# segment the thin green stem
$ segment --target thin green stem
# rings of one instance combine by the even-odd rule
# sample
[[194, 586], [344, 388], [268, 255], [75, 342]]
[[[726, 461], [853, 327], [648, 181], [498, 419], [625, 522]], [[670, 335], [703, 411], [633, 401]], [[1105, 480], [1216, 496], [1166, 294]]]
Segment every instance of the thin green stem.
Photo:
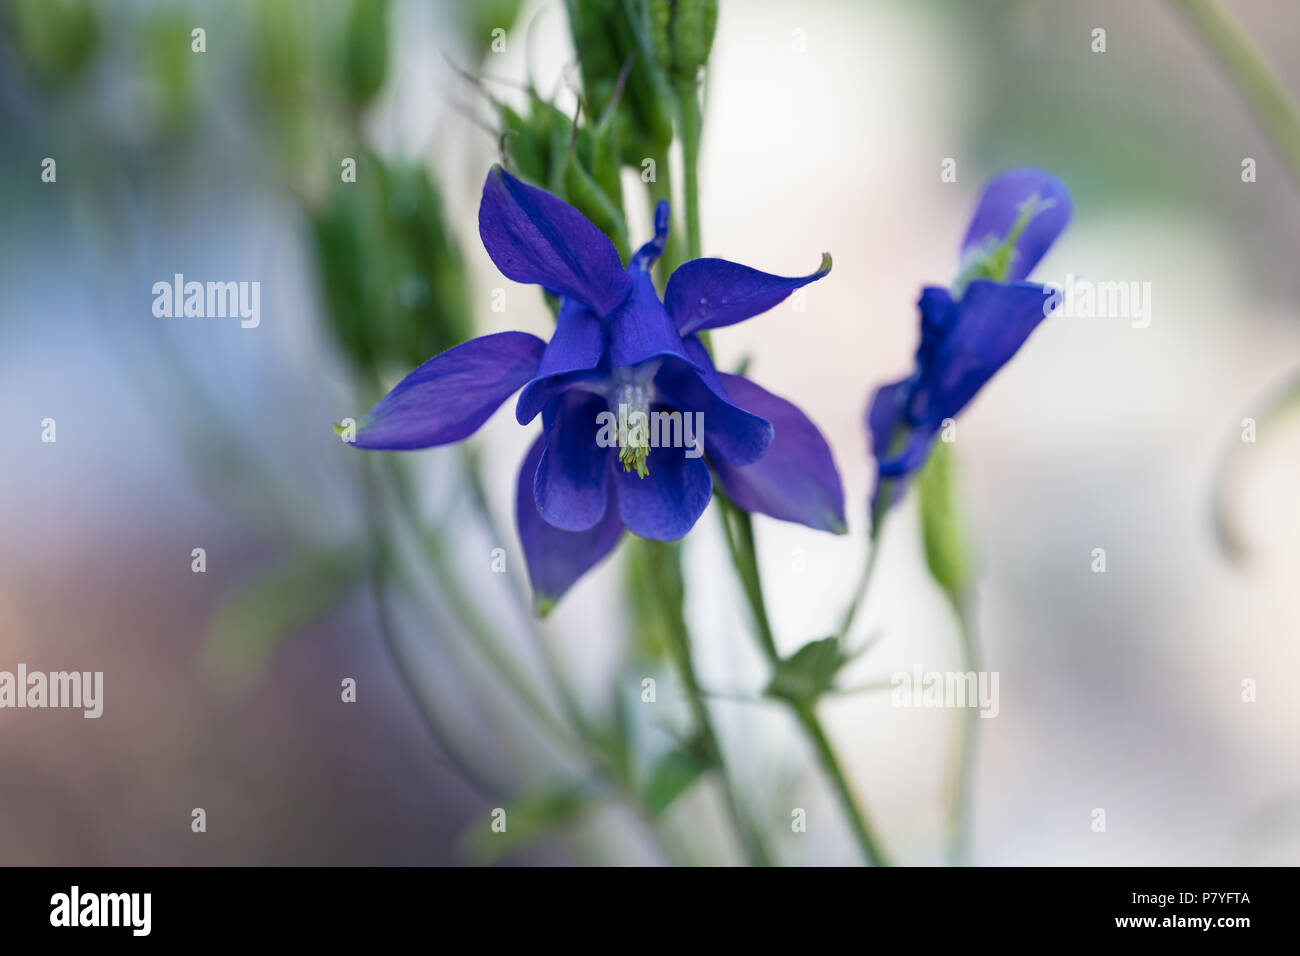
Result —
[[1296, 185], [1300, 189], [1300, 109], [1258, 47], [1230, 14], [1216, 0], [1171, 0], [1172, 4], [1217, 59], [1287, 163]]
[[[864, 856], [872, 866], [888, 866], [888, 859], [861, 802], [854, 793], [811, 703], [802, 704], [792, 701], [787, 701], [816, 751], [820, 762], [831, 782]], [[735, 567], [748, 600], [760, 645], [770, 664], [776, 667], [781, 661], [765, 605], [750, 516], [719, 493], [717, 498], [722, 506], [724, 524]]]
[[779, 654], [762, 593], [761, 578], [757, 563], [751, 516], [736, 506], [720, 491], [715, 494], [719, 505], [719, 511], [730, 554], [750, 606], [759, 640], [768, 659], [774, 663], [779, 660]]
[[698, 84], [693, 79], [677, 84], [676, 93], [678, 106], [679, 132], [682, 146], [687, 254], [687, 259], [696, 259], [702, 256], [698, 168], [702, 131], [702, 116], [698, 96]]
[[[525, 592], [513, 583], [518, 578], [512, 578], [506, 585], [525, 624], [526, 629], [536, 648], [551, 684], [557, 692], [567, 718], [580, 735], [589, 738], [589, 724], [576, 695], [553, 648], [533, 616]], [[466, 446], [462, 458], [471, 491], [471, 500], [495, 541], [503, 542], [507, 539], [495, 519], [488, 501], [477, 455]]]
[[693, 662], [690, 633], [681, 610], [681, 594], [667, 572], [668, 544], [644, 540], [636, 543], [646, 552], [647, 584], [656, 592], [667, 626], [668, 649], [685, 690], [693, 722], [703, 747], [718, 769], [728, 811], [750, 862], [762, 866], [772, 865], [773, 860], [757, 828], [751, 825], [731, 782], [722, 752]]
[[[979, 710], [968, 701], [967, 706], [959, 710], [960, 725], [949, 774], [948, 845], [950, 859], [957, 865], [969, 865], [971, 851], [972, 793]], [[977, 674], [979, 670], [979, 653], [974, 611], [970, 600], [952, 602], [959, 629], [962, 669]]]
[[837, 632], [841, 645], [845, 645], [856, 616], [868, 593], [878, 559], [880, 539], [887, 510], [882, 503], [888, 500], [891, 490], [884, 486], [876, 497], [877, 504], [872, 511], [870, 532], [868, 538], [868, 551], [862, 574]]
[[401, 638], [389, 612], [387, 588], [392, 572], [392, 545], [381, 518], [375, 477], [370, 462], [364, 462], [361, 470], [371, 550], [367, 576], [381, 637], [397, 672], [435, 742], [466, 781], [481, 792], [495, 797], [504, 794], [504, 787], [484, 775], [450, 731], [444, 728], [436, 712], [436, 705], [424, 686], [415, 679], [412, 650]]
[[857, 840], [867, 861], [874, 866], [889, 866], [889, 861], [881, 843], [866, 815], [860, 809], [860, 804], [847, 777], [844, 773], [825, 732], [811, 705], [792, 705], [797, 718], [813, 744], [823, 768], [830, 779], [849, 820]]

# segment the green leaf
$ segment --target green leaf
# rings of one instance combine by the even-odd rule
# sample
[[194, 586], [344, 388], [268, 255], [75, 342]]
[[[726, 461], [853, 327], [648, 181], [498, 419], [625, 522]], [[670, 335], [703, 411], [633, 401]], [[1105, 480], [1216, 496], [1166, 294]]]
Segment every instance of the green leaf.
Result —
[[643, 799], [647, 811], [652, 817], [661, 814], [702, 776], [714, 768], [715, 764], [699, 741], [690, 741], [665, 754], [653, 767], [643, 787]]
[[538, 792], [522, 796], [505, 807], [504, 829], [499, 832], [492, 827], [493, 819], [476, 821], [473, 828], [464, 834], [461, 841], [462, 852], [478, 863], [493, 863], [541, 838], [550, 831], [563, 829], [571, 825], [590, 802], [592, 795], [586, 790], [577, 787]]
[[767, 695], [799, 704], [810, 704], [831, 688], [834, 678], [839, 671], [851, 658], [843, 653], [838, 638], [832, 636], [810, 642], [779, 663], [766, 689]]
[[343, 548], [315, 550], [294, 556], [279, 567], [234, 589], [221, 601], [206, 635], [201, 657], [206, 670], [211, 675], [240, 690], [261, 677], [275, 652], [295, 633], [352, 595], [364, 578], [361, 548], [351, 545]]
[[917, 480], [921, 517], [921, 528], [927, 564], [931, 575], [955, 606], [960, 606], [965, 600], [970, 584], [972, 571], [964, 524], [959, 511], [956, 492], [955, 464], [950, 444], [939, 440], [934, 445], [928, 460]]

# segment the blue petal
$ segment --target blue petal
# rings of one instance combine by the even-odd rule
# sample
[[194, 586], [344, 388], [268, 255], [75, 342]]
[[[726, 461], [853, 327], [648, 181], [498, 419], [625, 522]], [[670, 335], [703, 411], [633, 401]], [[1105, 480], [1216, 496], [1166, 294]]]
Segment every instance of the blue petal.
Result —
[[712, 480], [704, 457], [687, 458], [681, 447], [660, 447], [652, 450], [647, 460], [649, 475], [641, 479], [635, 472], [625, 472], [614, 462], [618, 510], [624, 524], [633, 533], [645, 538], [664, 541], [680, 539], [689, 531], [707, 507], [712, 494]]
[[645, 243], [634, 255], [628, 267], [646, 272], [663, 253], [668, 237], [670, 225], [670, 208], [667, 200], [660, 200], [656, 207], [654, 221], [655, 235], [653, 239]]
[[872, 451], [882, 475], [892, 478], [904, 477], [923, 465], [928, 452], [929, 440], [937, 433], [938, 425], [929, 423], [915, 424], [909, 420], [906, 409], [908, 395], [915, 382], [914, 377], [880, 387], [875, 393], [867, 414], [866, 423], [871, 441]]
[[661, 303], [648, 271], [630, 270], [634, 284], [631, 295], [609, 319], [609, 334], [611, 361], [615, 368], [635, 366], [651, 358], [673, 356], [689, 362], [681, 337]]
[[479, 212], [479, 228], [483, 245], [502, 274], [515, 281], [540, 285], [560, 297], [577, 299], [601, 317], [610, 313], [628, 296], [631, 286], [612, 241], [576, 209], [551, 194], [522, 182], [495, 165], [486, 177]]
[[1034, 198], [1050, 204], [1038, 212], [1016, 242], [1007, 281], [1019, 281], [1027, 276], [1066, 226], [1071, 216], [1072, 200], [1063, 182], [1051, 173], [1035, 168], [1020, 168], [1007, 171], [997, 176], [986, 186], [962, 245], [963, 264], [971, 253], [977, 254], [990, 244], [997, 245], [1005, 239], [1020, 215], [1022, 204]]
[[429, 360], [408, 375], [358, 423], [355, 446], [363, 449], [410, 450], [461, 441], [477, 430], [510, 395], [535, 375], [545, 345], [539, 338], [522, 332], [503, 332], [470, 340]]
[[740, 376], [721, 373], [721, 378], [731, 396], [745, 408], [770, 420], [775, 428], [774, 440], [763, 456], [752, 464], [736, 467], [713, 458], [714, 470], [728, 497], [745, 510], [835, 533], [846, 531], [843, 488], [829, 445], [815, 425], [794, 405]]
[[524, 388], [519, 397], [516, 409], [516, 417], [520, 424], [528, 424], [552, 398], [571, 387], [581, 377], [572, 375], [597, 367], [606, 347], [606, 334], [604, 325], [596, 315], [575, 299], [566, 299], [560, 309], [555, 330], [545, 350], [535, 377]]
[[609, 409], [604, 399], [586, 392], [570, 392], [548, 406], [544, 417], [546, 445], [535, 477], [534, 490], [537, 508], [544, 520], [553, 526], [568, 531], [584, 531], [596, 525], [607, 511], [608, 460], [611, 456], [610, 450], [597, 445], [597, 416]]
[[534, 606], [539, 614], [545, 615], [576, 581], [594, 567], [615, 548], [623, 532], [618, 507], [607, 507], [604, 518], [590, 530], [579, 532], [564, 531], [548, 524], [539, 513], [534, 496], [534, 480], [543, 452], [545, 437], [539, 437], [526, 456], [520, 471], [516, 493], [516, 520], [534, 593]]
[[787, 278], [764, 273], [723, 259], [703, 258], [684, 263], [670, 277], [665, 294], [665, 305], [683, 337], [697, 331], [731, 325], [765, 312], [786, 298], [791, 292], [824, 276], [831, 270], [830, 254], [825, 254], [818, 270], [808, 276]]
[[663, 403], [685, 414], [700, 412], [703, 416], [704, 440], [711, 459], [735, 465], [747, 465], [757, 460], [767, 451], [773, 440], [773, 425], [767, 419], [741, 407], [729, 394], [704, 347], [695, 336], [691, 336], [685, 342], [686, 350], [696, 364], [692, 367], [675, 360], [666, 360], [655, 378], [655, 389]]
[[903, 498], [910, 476], [924, 464], [938, 426], [929, 424], [914, 425], [908, 421], [906, 406], [909, 394], [915, 384], [915, 376], [884, 386], [877, 390], [867, 411], [865, 424], [877, 464], [877, 475], [872, 497], [872, 514], [879, 514]]
[[928, 364], [921, 368], [921, 381], [914, 404], [908, 411], [913, 420], [936, 424], [959, 413], [986, 382], [1010, 359], [1045, 316], [1051, 290], [1035, 283], [1003, 283], [975, 279], [955, 305], [950, 327], [936, 346]]

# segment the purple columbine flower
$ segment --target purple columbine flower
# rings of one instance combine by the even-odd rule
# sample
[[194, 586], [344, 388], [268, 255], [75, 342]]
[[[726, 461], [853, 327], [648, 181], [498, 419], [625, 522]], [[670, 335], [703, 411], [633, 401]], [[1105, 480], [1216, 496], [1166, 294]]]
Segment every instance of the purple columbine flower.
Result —
[[[516, 516], [539, 612], [545, 613], [578, 579], [612, 551], [625, 529], [648, 539], [675, 540], [686, 534], [704, 511], [713, 493], [713, 474], [737, 506], [835, 533], [844, 531], [843, 490], [829, 447], [817, 428], [798, 408], [740, 376], [718, 372], [696, 333], [755, 317], [830, 270], [829, 255], [811, 275], [785, 279], [720, 259], [694, 259], [673, 272], [661, 303], [648, 271], [665, 247], [669, 218], [667, 202], [655, 209], [655, 237], [634, 254], [625, 269], [612, 242], [577, 210], [549, 193], [525, 184], [496, 165], [486, 177], [479, 213], [480, 239], [499, 270], [511, 280], [539, 285], [562, 302], [550, 343], [523, 332], [503, 332], [470, 340], [431, 359], [407, 376], [358, 423], [355, 445], [366, 449], [407, 450], [446, 444], [469, 437], [519, 388], [516, 418], [524, 425], [541, 415], [543, 431], [527, 453], [518, 478]], [[629, 438], [625, 427], [610, 442], [609, 419], [638, 422], [653, 412], [702, 414], [703, 436], [653, 447]]]
[[963, 243], [961, 271], [952, 288], [925, 286], [918, 302], [922, 331], [914, 371], [906, 379], [878, 388], [866, 414], [866, 426], [877, 462], [877, 477], [871, 511], [877, 517], [903, 496], [908, 479], [924, 465], [932, 442], [945, 420], [956, 416], [988, 380], [1010, 359], [1047, 314], [1051, 291], [1040, 284], [1023, 281], [1068, 223], [1073, 208], [1068, 191], [1060, 179], [1042, 170], [1026, 168], [1007, 171], [994, 178], [986, 187]]

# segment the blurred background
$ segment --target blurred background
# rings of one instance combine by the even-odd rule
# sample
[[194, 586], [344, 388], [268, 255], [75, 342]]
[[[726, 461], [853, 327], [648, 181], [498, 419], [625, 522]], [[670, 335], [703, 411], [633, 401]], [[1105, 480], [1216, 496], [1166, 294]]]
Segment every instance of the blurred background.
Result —
[[[403, 472], [376, 492], [375, 470], [332, 433], [423, 359], [474, 334], [518, 328], [546, 336], [552, 317], [537, 291], [501, 278], [477, 240], [476, 203], [508, 110], [537, 110], [527, 87], [571, 117], [580, 73], [563, 3], [408, 0], [82, 3], [75, 0], [11, 0], [0, 5], [0, 417], [0, 669], [104, 671], [104, 713], [0, 711], [0, 864], [343, 864], [740, 862], [717, 780], [700, 778], [650, 812], [610, 782], [593, 786], [589, 756], [549, 731], [578, 721], [630, 765], [651, 765], [681, 738], [685, 705], [653, 639], [631, 627], [626, 548], [582, 581], [542, 625], [531, 624], [513, 510], [515, 471], [534, 434], [503, 409], [467, 446], [403, 455]], [[784, 275], [806, 274], [829, 249], [836, 267], [805, 299], [713, 337], [722, 366], [749, 359], [749, 375], [804, 408], [829, 438], [845, 482], [851, 533], [839, 538], [757, 516], [755, 528], [775, 631], [785, 653], [834, 630], [862, 565], [871, 470], [860, 418], [872, 388], [905, 374], [916, 344], [918, 288], [954, 278], [959, 245], [983, 181], [1005, 166], [1039, 165], [1061, 175], [1075, 196], [1075, 219], [1034, 277], [1151, 283], [1151, 322], [1054, 316], [962, 416], [956, 448], [978, 567], [978, 616], [985, 668], [1000, 673], [1000, 715], [979, 722], [972, 859], [982, 865], [1300, 863], [1300, 698], [1287, 689], [1300, 667], [1292, 606], [1300, 567], [1300, 428], [1262, 427], [1258, 444], [1238, 440], [1300, 363], [1300, 189], [1213, 59], [1167, 3], [895, 0], [723, 0], [707, 78], [701, 185], [704, 252]], [[766, 677], [716, 517], [704, 516], [681, 553], [698, 668], [737, 788], [785, 864], [858, 863], [846, 823], [786, 710], [756, 697]], [[827, 730], [896, 860], [942, 863], [945, 773], [956, 725], [953, 711], [894, 709], [887, 693], [863, 691], [823, 702]], [[843, 682], [868, 686], [899, 670], [958, 668], [954, 620], [926, 572], [912, 498], [888, 523], [871, 599], [854, 632], [879, 637]], [[154, 316], [154, 282], [260, 281], [261, 323]], [[1227, 3], [1292, 91], [1300, 91], [1300, 9], [1263, 0]], [[1239, 556], [1231, 561], [1211, 516], [1226, 455], [1232, 463], [1226, 511]], [[488, 837], [495, 807], [512, 807], [510, 840]], [[632, 244], [649, 237], [646, 210], [628, 203]], [[391, 559], [377, 569], [364, 555], [379, 535]], [[641, 702], [644, 676], [660, 682], [654, 708]], [[342, 158], [357, 159], [357, 183], [340, 182]], [[790, 832], [794, 807], [807, 810], [807, 833]], [[1257, 160], [1257, 182], [1242, 182], [1242, 158]], [[195, 807], [207, 810], [207, 833], [190, 830]]]

